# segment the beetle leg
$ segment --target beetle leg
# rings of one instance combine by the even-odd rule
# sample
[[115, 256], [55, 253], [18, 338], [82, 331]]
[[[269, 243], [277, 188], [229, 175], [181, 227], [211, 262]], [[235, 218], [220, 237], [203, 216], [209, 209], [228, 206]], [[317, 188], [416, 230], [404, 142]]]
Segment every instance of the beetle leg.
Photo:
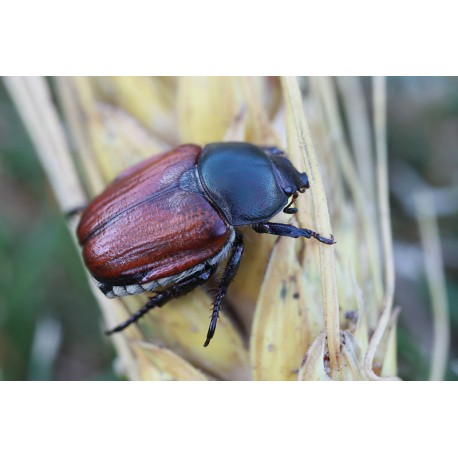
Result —
[[298, 228], [292, 225], [278, 223], [267, 222], [263, 223], [257, 223], [252, 225], [252, 227], [256, 232], [296, 238], [301, 237], [311, 238], [312, 237], [318, 240], [323, 243], [328, 244], [335, 244], [334, 238], [331, 234], [331, 238], [326, 238], [313, 231], [309, 229]]
[[216, 266], [207, 266], [204, 270], [197, 273], [193, 276], [179, 283], [164, 291], [158, 293], [148, 301], [145, 305], [132, 315], [125, 321], [114, 328], [105, 332], [105, 334], [109, 335], [123, 330], [131, 324], [138, 320], [150, 310], [157, 307], [161, 307], [170, 300], [186, 294], [194, 289], [198, 286], [206, 283], [216, 269]]
[[230, 284], [233, 280], [236, 274], [243, 252], [243, 238], [240, 233], [236, 233], [236, 236], [232, 246], [232, 254], [226, 265], [221, 283], [219, 284], [213, 305], [210, 323], [204, 347], [208, 346], [215, 332], [217, 321], [222, 300], [226, 294], [227, 291]]

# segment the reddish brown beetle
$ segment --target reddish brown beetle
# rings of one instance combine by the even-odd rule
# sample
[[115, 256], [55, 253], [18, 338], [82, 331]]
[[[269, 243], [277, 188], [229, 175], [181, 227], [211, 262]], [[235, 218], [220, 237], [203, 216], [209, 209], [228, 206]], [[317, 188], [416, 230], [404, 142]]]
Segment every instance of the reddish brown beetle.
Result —
[[333, 237], [325, 238], [310, 230], [297, 228], [291, 225], [268, 222], [271, 218], [282, 210], [287, 213], [294, 213], [298, 210], [290, 207], [299, 194], [309, 187], [307, 175], [297, 171], [281, 150], [274, 148], [262, 148], [246, 143], [213, 143], [201, 148], [195, 145], [184, 145], [146, 160], [122, 172], [107, 189], [92, 201], [83, 213], [77, 231], [79, 241], [83, 248], [83, 259], [101, 291], [109, 298], [138, 294], [147, 291], [157, 293], [146, 304], [126, 321], [107, 333], [122, 331], [153, 308], [163, 306], [167, 301], [185, 294], [208, 280], [222, 260], [229, 255], [215, 298], [205, 346], [209, 343], [214, 334], [221, 303], [236, 273], [243, 251], [242, 236], [234, 227], [248, 225], [258, 232], [293, 237], [313, 237], [326, 244], [334, 243]]

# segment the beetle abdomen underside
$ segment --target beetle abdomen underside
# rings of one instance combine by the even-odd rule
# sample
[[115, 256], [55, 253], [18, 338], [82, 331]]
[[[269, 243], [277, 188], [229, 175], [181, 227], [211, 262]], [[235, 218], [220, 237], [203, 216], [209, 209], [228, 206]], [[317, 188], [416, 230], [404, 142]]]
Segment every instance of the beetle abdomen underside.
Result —
[[194, 167], [201, 151], [199, 147], [192, 145], [185, 145], [169, 152], [156, 156], [129, 169], [119, 176], [114, 183], [92, 202], [83, 215], [78, 230], [78, 236], [83, 248], [83, 258], [93, 277], [104, 284], [121, 286], [146, 283], [163, 278], [178, 275], [216, 256], [225, 246], [232, 231], [208, 201], [199, 193], [183, 190], [179, 185], [179, 177], [186, 171]]

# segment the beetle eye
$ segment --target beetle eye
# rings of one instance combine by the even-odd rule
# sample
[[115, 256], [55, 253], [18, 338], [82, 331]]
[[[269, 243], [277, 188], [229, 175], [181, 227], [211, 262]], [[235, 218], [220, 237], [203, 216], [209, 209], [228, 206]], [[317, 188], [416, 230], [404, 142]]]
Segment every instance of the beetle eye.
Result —
[[287, 195], [292, 195], [294, 193], [294, 189], [290, 186], [286, 186], [283, 190]]

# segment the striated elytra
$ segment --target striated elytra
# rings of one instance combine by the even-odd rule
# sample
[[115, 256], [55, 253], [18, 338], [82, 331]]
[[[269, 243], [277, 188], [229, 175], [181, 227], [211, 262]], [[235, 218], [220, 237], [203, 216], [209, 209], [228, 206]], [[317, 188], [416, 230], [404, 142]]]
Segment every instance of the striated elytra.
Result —
[[204, 346], [208, 345], [214, 334], [221, 303], [231, 282], [234, 278], [243, 252], [243, 238], [237, 227], [249, 225], [257, 232], [292, 237], [312, 237], [326, 244], [334, 243], [333, 237], [327, 239], [308, 229], [301, 229], [292, 225], [268, 222], [271, 218], [281, 211], [292, 214], [298, 209], [291, 207], [297, 197], [309, 187], [307, 175], [296, 170], [283, 152], [274, 147], [263, 147], [241, 142], [210, 143], [203, 148], [196, 145], [187, 144], [145, 160], [121, 173], [84, 211], [77, 229], [77, 235], [83, 250], [84, 262], [101, 291], [109, 298], [138, 294], [147, 291], [156, 293], [144, 306], [123, 323], [108, 332], [109, 334], [123, 330], [153, 308], [162, 306], [171, 299], [178, 297], [207, 282], [220, 263], [228, 257], [214, 301], [209, 328]]

